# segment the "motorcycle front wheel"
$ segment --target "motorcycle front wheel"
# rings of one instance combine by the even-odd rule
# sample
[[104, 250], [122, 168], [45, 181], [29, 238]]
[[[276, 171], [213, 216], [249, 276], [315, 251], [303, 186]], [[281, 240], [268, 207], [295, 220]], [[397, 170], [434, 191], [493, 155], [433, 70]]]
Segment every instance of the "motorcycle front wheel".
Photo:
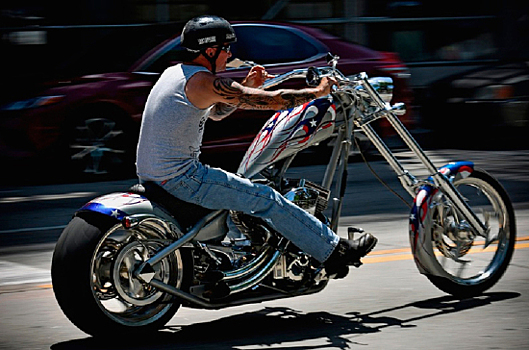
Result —
[[[156, 225], [126, 230], [115, 219], [94, 213], [84, 213], [73, 218], [61, 235], [55, 249], [52, 262], [52, 281], [54, 293], [61, 308], [70, 321], [83, 331], [94, 336], [113, 336], [117, 334], [151, 332], [162, 327], [175, 315], [181, 304], [171, 296], [156, 289], [134, 277], [133, 270], [165, 245], [168, 239]], [[155, 278], [181, 289], [187, 283], [186, 265], [192, 257], [186, 251], [178, 251], [155, 265]]]
[[471, 175], [454, 181], [454, 185], [470, 207], [486, 225], [490, 229], [486, 237], [474, 236], [468, 224], [440, 191], [434, 197], [430, 203], [431, 207], [428, 227], [430, 233], [433, 265], [438, 273], [426, 275], [433, 284], [443, 291], [456, 297], [463, 298], [473, 297], [482, 293], [497, 283], [506, 270], [513, 254], [516, 236], [515, 216], [511, 202], [505, 190], [497, 180], [482, 170], [474, 170]]

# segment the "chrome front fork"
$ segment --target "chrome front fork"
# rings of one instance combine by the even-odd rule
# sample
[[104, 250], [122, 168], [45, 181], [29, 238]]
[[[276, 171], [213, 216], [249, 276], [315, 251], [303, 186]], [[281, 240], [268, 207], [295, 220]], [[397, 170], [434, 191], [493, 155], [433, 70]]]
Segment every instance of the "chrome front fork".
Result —
[[[471, 226], [474, 234], [484, 237], [488, 237], [488, 228], [470, 208], [465, 200], [450, 180], [437, 169], [410, 133], [394, 113], [392, 113], [387, 106], [384, 106], [386, 118], [411, 151], [415, 154], [431, 175], [432, 180], [435, 187], [440, 189], [443, 193]], [[406, 170], [383, 141], [374, 130], [368, 122], [362, 123], [361, 121], [356, 124], [362, 129], [391, 167], [396, 173], [403, 186], [412, 197], [415, 197], [418, 188], [425, 183], [418, 180]]]

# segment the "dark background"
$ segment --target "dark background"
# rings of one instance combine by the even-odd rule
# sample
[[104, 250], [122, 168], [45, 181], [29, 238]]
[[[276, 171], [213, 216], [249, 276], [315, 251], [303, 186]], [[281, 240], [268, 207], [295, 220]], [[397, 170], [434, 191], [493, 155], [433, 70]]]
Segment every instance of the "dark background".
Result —
[[[229, 20], [268, 20], [304, 23], [321, 28], [339, 36], [381, 51], [395, 51], [411, 67], [467, 66], [498, 60], [526, 59], [529, 54], [529, 3], [517, 1], [477, 1], [416, 1], [362, 0], [306, 1], [264, 0], [250, 3], [245, 1], [117, 0], [41, 1], [3, 1], [1, 14], [2, 48], [2, 74], [4, 78], [39, 80], [62, 75], [123, 70], [148, 48], [152, 47], [171, 34], [177, 34], [188, 19], [201, 14], [217, 14]], [[414, 80], [413, 85], [422, 85]]]
[[[423, 123], [423, 105], [431, 103], [434, 84], [450, 76], [486, 66], [529, 61], [529, 3], [513, 0], [502, 1], [482, 0], [454, 1], [333, 0], [329, 1], [264, 0], [256, 2], [240, 1], [125, 0], [38, 1], [34, 0], [12, 1], [2, 3], [0, 30], [2, 34], [0, 70], [3, 88], [0, 103], [13, 99], [12, 93], [23, 90], [29, 91], [39, 82], [81, 75], [125, 70], [143, 54], [169, 36], [179, 33], [187, 20], [200, 14], [217, 14], [229, 20], [267, 20], [299, 23], [321, 28], [336, 35], [380, 51], [396, 52], [412, 72], [409, 81], [414, 93], [414, 117], [418, 127], [431, 128], [438, 118]], [[525, 126], [515, 132], [523, 135], [529, 127], [529, 108], [527, 108]], [[529, 101], [529, 87], [523, 91], [523, 98]]]

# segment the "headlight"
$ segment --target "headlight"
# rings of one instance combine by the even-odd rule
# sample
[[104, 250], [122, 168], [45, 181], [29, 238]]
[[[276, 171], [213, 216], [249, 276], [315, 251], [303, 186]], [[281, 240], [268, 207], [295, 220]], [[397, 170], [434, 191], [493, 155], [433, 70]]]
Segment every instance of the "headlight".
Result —
[[379, 94], [384, 101], [385, 102], [390, 103], [392, 99], [393, 95], [393, 91], [394, 87], [392, 78], [388, 77], [374, 77], [368, 79], [369, 82], [373, 87]]
[[[371, 84], [375, 91], [377, 91], [380, 96], [385, 103], [390, 103], [393, 97], [393, 92], [394, 86], [392, 77], [373, 77], [368, 79], [369, 83]], [[359, 86], [355, 89], [359, 90], [363, 90], [363, 86]], [[375, 105], [377, 104], [372, 104]]]
[[60, 102], [66, 97], [63, 95], [56, 95], [52, 96], [42, 96], [29, 99], [21, 101], [12, 102], [2, 106], [1, 110], [11, 111], [28, 109], [42, 107], [52, 105]]

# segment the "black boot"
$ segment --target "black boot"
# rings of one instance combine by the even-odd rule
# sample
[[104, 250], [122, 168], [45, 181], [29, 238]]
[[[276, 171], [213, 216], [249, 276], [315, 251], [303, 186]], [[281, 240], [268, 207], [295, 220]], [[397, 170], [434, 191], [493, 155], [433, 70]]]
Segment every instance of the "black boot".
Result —
[[328, 275], [336, 275], [335, 278], [342, 278], [346, 276], [348, 272], [348, 266], [353, 266], [358, 267], [362, 265], [360, 259], [372, 251], [378, 241], [376, 237], [369, 233], [366, 233], [357, 239], [349, 240], [341, 238], [337, 246], [329, 258], [324, 263], [325, 269]]

